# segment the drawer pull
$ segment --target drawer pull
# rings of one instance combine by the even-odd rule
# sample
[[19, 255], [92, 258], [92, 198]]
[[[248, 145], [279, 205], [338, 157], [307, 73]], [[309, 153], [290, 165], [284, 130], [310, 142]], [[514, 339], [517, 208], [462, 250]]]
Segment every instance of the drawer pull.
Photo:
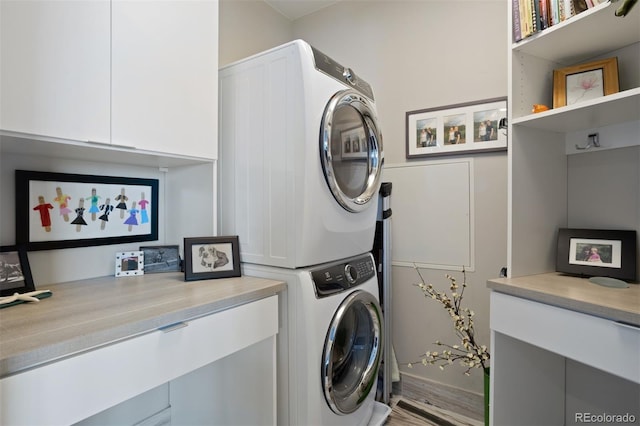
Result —
[[640, 325], [637, 325], [629, 323], [618, 321], [616, 321], [615, 324], [622, 327], [632, 329], [636, 331], [640, 332]]
[[188, 323], [184, 322], [180, 322], [176, 323], [165, 326], [158, 328], [158, 330], [163, 331], [161, 332], [168, 333], [188, 326]]

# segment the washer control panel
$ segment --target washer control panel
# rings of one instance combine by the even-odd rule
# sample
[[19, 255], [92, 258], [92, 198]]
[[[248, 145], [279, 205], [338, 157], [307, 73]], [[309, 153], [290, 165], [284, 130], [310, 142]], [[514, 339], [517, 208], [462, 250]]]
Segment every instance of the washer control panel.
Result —
[[370, 254], [366, 254], [354, 258], [321, 267], [310, 271], [314, 285], [317, 299], [330, 296], [358, 286], [371, 279], [376, 277], [374, 260]]

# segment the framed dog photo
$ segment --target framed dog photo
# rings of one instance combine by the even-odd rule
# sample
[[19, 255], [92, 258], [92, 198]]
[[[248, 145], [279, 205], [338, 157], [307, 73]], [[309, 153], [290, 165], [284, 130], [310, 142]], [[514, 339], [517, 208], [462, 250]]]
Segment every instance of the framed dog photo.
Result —
[[210, 237], [184, 238], [184, 260], [185, 281], [189, 281], [219, 278], [237, 277], [241, 275], [240, 270], [239, 241], [237, 236], [222, 236], [218, 237]]
[[28, 261], [27, 254], [25, 250], [16, 246], [0, 246], [0, 296], [10, 296], [16, 293], [25, 293], [35, 291], [35, 286], [32, 277]]
[[556, 271], [574, 275], [592, 277], [606, 277], [629, 281], [636, 281], [636, 231], [613, 230], [576, 229], [560, 228], [558, 235], [558, 245], [556, 267]]
[[144, 251], [131, 251], [129, 252], [121, 252], [116, 254], [115, 271], [115, 277], [140, 275], [144, 274]]

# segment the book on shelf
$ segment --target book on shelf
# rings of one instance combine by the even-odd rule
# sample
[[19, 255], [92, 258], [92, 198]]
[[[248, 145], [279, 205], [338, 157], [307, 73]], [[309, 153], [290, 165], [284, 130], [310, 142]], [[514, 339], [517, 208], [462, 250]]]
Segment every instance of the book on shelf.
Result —
[[512, 8], [512, 32], [513, 42], [518, 42], [538, 32], [558, 24], [571, 17], [606, 2], [608, 0], [511, 0]]
[[572, 0], [573, 10], [573, 15], [576, 15], [587, 10], [589, 7], [587, 4], [586, 0]]
[[532, 33], [535, 33], [541, 30], [539, 19], [540, 14], [539, 13], [539, 1], [537, 0], [531, 0], [531, 19], [530, 17], [532, 24]]
[[520, 11], [519, 0], [512, 0], [512, 32], [513, 42], [517, 42], [522, 40], [521, 24], [520, 15]]

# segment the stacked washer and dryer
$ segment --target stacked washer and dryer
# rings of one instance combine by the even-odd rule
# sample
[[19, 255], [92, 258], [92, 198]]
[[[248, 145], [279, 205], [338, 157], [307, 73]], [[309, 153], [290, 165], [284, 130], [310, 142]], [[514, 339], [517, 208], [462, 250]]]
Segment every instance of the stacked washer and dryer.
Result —
[[371, 255], [377, 216], [377, 202], [383, 159], [382, 138], [377, 120], [373, 93], [370, 84], [302, 40], [297, 40], [221, 68], [219, 72], [220, 122], [219, 227], [221, 235], [238, 235], [243, 274], [287, 281], [287, 290], [281, 298], [281, 324], [278, 339], [278, 425], [366, 425], [373, 420], [378, 371], [382, 354], [383, 325], [375, 263]]

